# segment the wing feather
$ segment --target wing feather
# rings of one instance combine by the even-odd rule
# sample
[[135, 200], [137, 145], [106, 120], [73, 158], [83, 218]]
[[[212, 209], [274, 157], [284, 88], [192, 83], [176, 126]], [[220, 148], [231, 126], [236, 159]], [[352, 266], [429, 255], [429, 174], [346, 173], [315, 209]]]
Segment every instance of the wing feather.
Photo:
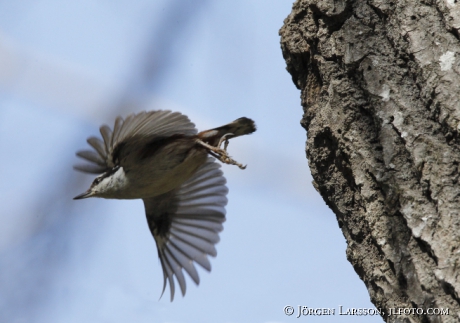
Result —
[[164, 292], [166, 287], [166, 281], [169, 281], [170, 288], [171, 294], [171, 301], [173, 300], [175, 288], [174, 283], [174, 273], [169, 262], [164, 253], [162, 253], [158, 256], [160, 256], [160, 263], [161, 261], [164, 277], [164, 281], [162, 295], [161, 293], [162, 296]]
[[[165, 249], [165, 253], [166, 259], [167, 259], [178, 282], [181, 289], [182, 294], [184, 295], [186, 291], [186, 287], [185, 278], [182, 271], [182, 266], [177, 262], [175, 258], [172, 254], [170, 249], [168, 248], [169, 249]], [[173, 299], [173, 293], [171, 293], [171, 302]]]
[[199, 277], [194, 264], [195, 262], [208, 271], [212, 271], [208, 256], [217, 256], [215, 245], [219, 240], [219, 234], [223, 229], [223, 223], [225, 219], [225, 206], [227, 202], [226, 196], [228, 192], [225, 179], [218, 163], [212, 158], [208, 158], [205, 164], [199, 168], [197, 172], [177, 190], [152, 198], [144, 199], [148, 224], [156, 242], [165, 278], [170, 284], [172, 301], [174, 293], [174, 285], [171, 273], [175, 276], [181, 288], [182, 295], [185, 295], [186, 289], [182, 268], [198, 286]]
[[103, 138], [103, 139], [105, 146], [105, 150], [106, 152], [110, 152], [111, 146], [110, 146], [112, 139], [112, 131], [110, 127], [106, 125], [102, 125], [100, 128], [100, 132]]
[[210, 243], [215, 244], [220, 241], [219, 240], [219, 235], [210, 228], [204, 227], [195, 226], [194, 224], [192, 225], [181, 223], [173, 222], [171, 227], [173, 229], [195, 237], [200, 238]]
[[101, 166], [94, 164], [78, 164], [73, 166], [74, 169], [83, 172], [93, 174], [100, 174], [106, 171], [106, 167]]
[[112, 136], [112, 140], [110, 144], [111, 147], [114, 147], [114, 144], [119, 141], [118, 140], [121, 127], [122, 128], [124, 121], [122, 117], [120, 116], [118, 116], [115, 121], [114, 128]]
[[77, 156], [87, 160], [88, 161], [92, 162], [100, 166], [104, 166], [105, 164], [105, 162], [97, 152], [93, 150], [81, 150], [83, 151], [78, 151], [76, 154]]
[[[197, 133], [195, 126], [186, 116], [178, 112], [172, 112], [168, 110], [157, 110], [128, 115], [125, 120], [119, 116], [115, 121], [113, 131], [106, 125], [100, 126], [100, 132], [103, 139], [95, 137], [90, 137], [87, 141], [90, 146], [96, 151], [100, 158], [96, 158], [94, 154], [82, 153], [80, 152], [76, 155], [91, 163], [87, 165], [78, 165], [73, 168], [84, 172], [97, 173], [102, 173], [109, 170], [115, 166], [115, 162], [113, 159], [114, 152], [120, 143], [129, 143], [130, 139], [137, 138], [149, 140], [155, 138], [166, 137], [178, 134], [190, 136]], [[94, 163], [98, 166], [94, 168]]]
[[189, 259], [197, 263], [206, 270], [211, 271], [211, 265], [207, 256], [206, 252], [203, 251], [188, 243], [183, 241], [175, 236], [169, 238], [171, 243], [177, 248], [181, 250]]
[[172, 243], [171, 242], [169, 250], [175, 258], [186, 271], [188, 274], [198, 286], [199, 283], [199, 276], [193, 263], [193, 261]]
[[104, 142], [99, 138], [95, 137], [89, 137], [87, 140], [88, 144], [90, 144], [98, 153], [103, 159], [105, 159], [107, 154], [105, 148]]

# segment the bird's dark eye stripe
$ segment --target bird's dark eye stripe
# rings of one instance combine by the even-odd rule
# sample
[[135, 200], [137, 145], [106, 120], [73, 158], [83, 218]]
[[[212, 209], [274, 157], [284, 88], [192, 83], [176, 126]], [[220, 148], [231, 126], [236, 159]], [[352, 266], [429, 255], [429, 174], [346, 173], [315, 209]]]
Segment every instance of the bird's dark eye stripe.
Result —
[[103, 179], [107, 176], [103, 176], [105, 177], [98, 177], [94, 180], [93, 185], [99, 184], [102, 180]]
[[108, 177], [109, 177], [118, 170], [120, 166], [116, 165], [118, 166], [116, 166], [99, 177], [96, 178], [93, 182], [92, 186], [99, 184], [102, 180]]

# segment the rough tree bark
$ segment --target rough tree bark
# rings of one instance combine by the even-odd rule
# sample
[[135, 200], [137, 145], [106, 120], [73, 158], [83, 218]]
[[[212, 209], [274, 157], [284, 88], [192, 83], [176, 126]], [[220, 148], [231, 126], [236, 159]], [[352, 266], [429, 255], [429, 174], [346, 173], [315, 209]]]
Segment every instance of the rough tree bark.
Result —
[[[367, 287], [373, 304], [383, 309], [382, 316], [388, 322], [460, 322], [460, 193], [459, 174], [460, 152], [460, 1], [450, 0], [297, 0], [280, 31], [282, 51], [294, 83], [300, 89], [304, 115], [301, 123], [308, 133], [306, 149], [315, 187], [335, 214], [348, 244], [347, 257]], [[449, 315], [411, 314], [388, 315], [390, 308], [398, 309], [423, 308], [449, 308]]]

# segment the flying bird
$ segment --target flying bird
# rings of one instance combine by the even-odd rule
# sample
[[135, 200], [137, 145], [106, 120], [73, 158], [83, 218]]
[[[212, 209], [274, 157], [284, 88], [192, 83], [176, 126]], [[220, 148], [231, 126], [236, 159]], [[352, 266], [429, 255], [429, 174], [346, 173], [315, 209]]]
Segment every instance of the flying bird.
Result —
[[196, 263], [208, 271], [212, 269], [207, 255], [216, 256], [215, 244], [219, 241], [219, 234], [223, 229], [228, 189], [217, 159], [224, 163], [246, 168], [227, 154], [228, 140], [232, 138], [253, 133], [256, 129], [255, 124], [251, 119], [243, 117], [223, 126], [198, 133], [193, 123], [184, 115], [178, 112], [158, 110], [131, 114], [125, 118], [117, 117], [113, 129], [106, 125], [100, 127], [101, 138], [91, 137], [86, 140], [94, 150], [77, 151], [77, 156], [85, 159], [88, 163], [73, 166], [78, 171], [100, 175], [96, 177], [88, 190], [73, 199], [96, 197], [112, 199], [143, 199], [147, 222], [156, 244], [164, 276], [163, 294], [169, 281], [172, 302], [175, 293], [174, 276], [179, 284], [183, 297], [187, 289], [182, 268], [198, 286], [199, 277], [194, 264]]

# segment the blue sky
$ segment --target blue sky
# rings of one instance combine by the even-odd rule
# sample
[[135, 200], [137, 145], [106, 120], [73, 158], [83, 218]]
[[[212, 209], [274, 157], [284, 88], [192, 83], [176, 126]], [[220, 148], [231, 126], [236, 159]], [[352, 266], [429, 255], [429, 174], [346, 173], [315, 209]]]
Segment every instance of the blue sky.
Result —
[[[290, 322], [301, 320], [312, 322], [382, 322], [379, 316], [313, 316], [296, 318], [297, 314], [286, 316], [282, 310], [286, 305], [328, 308], [373, 308], [363, 282], [357, 276], [345, 256], [346, 243], [333, 214], [313, 187], [304, 150], [306, 135], [300, 124], [302, 113], [298, 91], [286, 70], [279, 43], [278, 31], [292, 7], [291, 1], [157, 1], [137, 0], [63, 2], [55, 0], [25, 1], [0, 1], [0, 149], [2, 153], [0, 173], [0, 214], [3, 224], [0, 228], [0, 313], [7, 322]], [[73, 197], [86, 189], [94, 178], [74, 171], [75, 151], [86, 147], [86, 138], [97, 133], [101, 123], [112, 125], [117, 114], [125, 115], [146, 109], [168, 109], [184, 113], [202, 130], [222, 125], [242, 116], [253, 118], [259, 127], [255, 134], [233, 140], [229, 147], [230, 154], [248, 167], [243, 171], [234, 166], [222, 165], [229, 188], [227, 217], [210, 274], [199, 269], [201, 283], [197, 288], [189, 278], [186, 297], [169, 302], [169, 291], [159, 300], [163, 279], [155, 245], [147, 226], [142, 202], [95, 199], [72, 201]]]

